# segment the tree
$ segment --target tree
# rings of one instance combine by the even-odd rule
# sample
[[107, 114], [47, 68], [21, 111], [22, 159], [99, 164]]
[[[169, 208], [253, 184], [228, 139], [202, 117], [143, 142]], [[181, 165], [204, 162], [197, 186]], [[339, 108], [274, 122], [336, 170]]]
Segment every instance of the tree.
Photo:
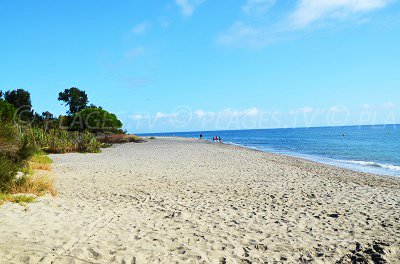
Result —
[[32, 108], [31, 97], [29, 92], [22, 89], [16, 89], [18, 90], [9, 91], [5, 92], [4, 97], [7, 102], [13, 105], [17, 112], [18, 117], [22, 120], [24, 121], [28, 121], [32, 120], [34, 114]]
[[115, 132], [122, 128], [122, 122], [117, 118], [115, 114], [109, 113], [108, 111], [98, 108], [87, 108], [74, 114], [72, 118], [71, 129], [74, 130], [81, 131], [88, 130], [93, 133], [100, 132]]
[[65, 91], [64, 92], [60, 92], [59, 95], [58, 100], [61, 101], [65, 102], [65, 105], [69, 107], [69, 111], [67, 112], [70, 116], [81, 111], [87, 107], [88, 101], [88, 97], [85, 91], [83, 91], [75, 87], [73, 87], [69, 89], [65, 89]]
[[53, 120], [55, 119], [53, 114], [48, 111], [46, 111], [42, 113], [42, 119], [45, 120]]

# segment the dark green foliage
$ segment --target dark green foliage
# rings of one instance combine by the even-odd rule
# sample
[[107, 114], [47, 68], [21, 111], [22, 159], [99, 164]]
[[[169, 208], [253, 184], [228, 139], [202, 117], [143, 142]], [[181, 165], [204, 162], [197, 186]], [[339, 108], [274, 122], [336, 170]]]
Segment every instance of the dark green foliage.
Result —
[[26, 106], [31, 107], [32, 107], [31, 101], [31, 97], [29, 92], [22, 89], [16, 89], [18, 90], [9, 91], [5, 92], [5, 100], [9, 103], [14, 105], [14, 107], [18, 109], [18, 108]]
[[15, 109], [13, 105], [7, 102], [0, 98], [0, 122], [10, 122], [14, 119], [15, 113]]
[[17, 174], [20, 169], [20, 168], [19, 164], [14, 161], [13, 159], [6, 155], [0, 153], [0, 193], [5, 192], [7, 192], [8, 187], [10, 186], [15, 179]]
[[33, 109], [32, 111], [31, 97], [29, 92], [22, 89], [16, 89], [18, 90], [9, 91], [5, 92], [4, 97], [7, 102], [13, 105], [17, 112], [17, 117], [18, 117], [20, 121], [28, 122], [32, 120], [34, 116]]
[[59, 95], [58, 100], [61, 101], [65, 102], [65, 105], [69, 107], [68, 114], [72, 115], [86, 108], [88, 103], [88, 97], [85, 91], [80, 90], [75, 87], [73, 87], [69, 89], [65, 89], [65, 91], [64, 92], [60, 92]]
[[47, 111], [42, 113], [42, 118], [45, 120], [53, 120], [55, 119], [52, 113], [51, 113]]
[[117, 118], [115, 114], [110, 113], [100, 108], [87, 108], [75, 114], [74, 113], [70, 129], [77, 131], [83, 131], [88, 130], [93, 133], [102, 132], [111, 132], [119, 130], [122, 126], [122, 122]]

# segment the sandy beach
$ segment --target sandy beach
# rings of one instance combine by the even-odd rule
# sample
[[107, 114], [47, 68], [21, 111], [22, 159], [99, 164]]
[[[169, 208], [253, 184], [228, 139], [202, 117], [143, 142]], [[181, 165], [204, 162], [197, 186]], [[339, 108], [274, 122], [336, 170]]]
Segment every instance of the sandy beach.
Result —
[[55, 198], [46, 196], [25, 207], [15, 204], [7, 203], [0, 207], [0, 263], [228, 263], [353, 263], [400, 263], [400, 179], [355, 172], [298, 159], [232, 146], [189, 139], [158, 138], [141, 144], [124, 144], [105, 149], [99, 154], [75, 154], [51, 155], [58, 194]]

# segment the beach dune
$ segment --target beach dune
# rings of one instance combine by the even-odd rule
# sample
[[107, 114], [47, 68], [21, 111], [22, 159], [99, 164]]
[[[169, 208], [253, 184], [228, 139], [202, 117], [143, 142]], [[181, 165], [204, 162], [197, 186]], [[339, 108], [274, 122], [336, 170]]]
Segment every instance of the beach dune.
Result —
[[368, 263], [400, 263], [400, 179], [355, 172], [299, 159], [222, 144], [191, 139], [169, 138], [158, 138], [141, 144], [124, 144], [105, 149], [99, 154], [76, 154], [52, 155], [58, 193], [56, 197], [45, 196], [25, 207], [15, 204], [5, 204], [0, 207], [0, 263], [336, 263], [349, 263], [353, 260]]

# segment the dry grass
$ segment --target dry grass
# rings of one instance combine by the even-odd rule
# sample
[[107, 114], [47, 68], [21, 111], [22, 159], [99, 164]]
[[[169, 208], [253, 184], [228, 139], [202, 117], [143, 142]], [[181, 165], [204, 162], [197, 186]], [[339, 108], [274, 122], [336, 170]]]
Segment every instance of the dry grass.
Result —
[[41, 196], [48, 193], [54, 196], [57, 194], [54, 185], [54, 177], [52, 177], [50, 173], [42, 171], [36, 171], [33, 175], [29, 175], [14, 183], [10, 188], [10, 193], [12, 194], [23, 193], [34, 194], [38, 196]]
[[45, 164], [33, 162], [29, 162], [29, 165], [30, 169], [35, 170], [40, 170], [51, 171], [51, 165], [49, 164]]
[[28, 161], [28, 167], [23, 169], [24, 176], [17, 180], [12, 183], [8, 188], [8, 194], [0, 194], [0, 205], [6, 202], [12, 202], [16, 203], [23, 204], [35, 201], [35, 197], [26, 194], [32, 194], [36, 196], [41, 196], [48, 193], [54, 196], [58, 193], [57, 192], [54, 186], [54, 178], [51, 174], [51, 166], [52, 160], [47, 156], [43, 155], [43, 153], [37, 153]]
[[48, 156], [43, 153], [39, 152], [32, 156], [29, 162], [29, 173], [25, 176], [19, 180], [14, 183], [10, 188], [10, 193], [14, 194], [17, 193], [27, 193], [34, 194], [38, 196], [41, 196], [47, 193], [51, 194], [53, 196], [57, 194], [54, 185], [54, 178], [51, 174], [51, 163], [53, 162]]

